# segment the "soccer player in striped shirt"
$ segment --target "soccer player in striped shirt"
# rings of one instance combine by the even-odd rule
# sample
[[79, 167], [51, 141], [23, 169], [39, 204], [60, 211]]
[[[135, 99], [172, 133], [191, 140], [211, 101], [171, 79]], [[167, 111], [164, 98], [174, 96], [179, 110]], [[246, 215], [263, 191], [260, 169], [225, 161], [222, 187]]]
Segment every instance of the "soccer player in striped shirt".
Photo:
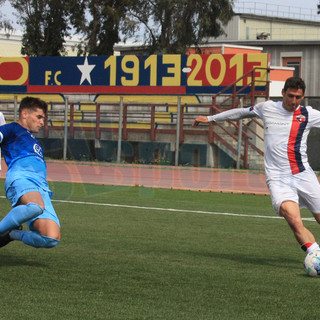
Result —
[[303, 251], [309, 252], [320, 248], [314, 236], [304, 225], [301, 217], [300, 208], [304, 207], [310, 210], [318, 223], [320, 223], [320, 187], [318, 179], [308, 162], [307, 153], [307, 137], [312, 127], [320, 128], [320, 112], [309, 106], [301, 106], [300, 102], [304, 99], [305, 89], [305, 83], [300, 77], [291, 77], [286, 80], [282, 93], [283, 98], [282, 102], [265, 101], [248, 108], [239, 108], [230, 110], [211, 116], [198, 116], [192, 125], [197, 127], [199, 123], [207, 123], [215, 121], [234, 120], [255, 117], [262, 119], [264, 126], [264, 161], [267, 185], [269, 189], [273, 206], [276, 212], [285, 218], [288, 223]]

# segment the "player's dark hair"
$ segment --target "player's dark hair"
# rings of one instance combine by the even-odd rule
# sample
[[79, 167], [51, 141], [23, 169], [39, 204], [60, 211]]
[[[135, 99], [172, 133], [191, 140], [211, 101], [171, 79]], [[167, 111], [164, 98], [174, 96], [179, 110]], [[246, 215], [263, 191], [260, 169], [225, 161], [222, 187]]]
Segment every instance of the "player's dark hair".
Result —
[[299, 77], [291, 77], [287, 79], [284, 86], [284, 92], [286, 92], [289, 88], [292, 89], [302, 89], [303, 93], [305, 93], [305, 87], [306, 89], [305, 82]]
[[46, 114], [48, 108], [47, 103], [42, 100], [38, 98], [30, 97], [26, 97], [22, 99], [19, 108], [19, 115], [21, 114], [22, 110], [26, 109], [34, 111], [39, 108], [39, 109], [43, 110], [44, 114]]

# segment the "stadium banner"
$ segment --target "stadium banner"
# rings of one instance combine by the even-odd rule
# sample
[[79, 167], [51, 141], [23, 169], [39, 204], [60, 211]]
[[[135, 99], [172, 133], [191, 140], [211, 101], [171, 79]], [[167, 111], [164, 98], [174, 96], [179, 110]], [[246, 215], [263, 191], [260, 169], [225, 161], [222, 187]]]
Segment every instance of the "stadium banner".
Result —
[[[250, 53], [246, 54], [201, 54], [179, 55], [171, 54], [140, 56], [135, 55], [113, 56], [57, 57], [0, 57], [0, 93], [65, 93], [126, 94], [172, 94], [176, 95], [197, 94], [212, 94], [217, 93], [233, 83], [243, 75], [255, 68], [262, 68], [255, 70], [256, 90], [265, 90], [266, 86], [269, 55], [265, 53]], [[241, 88], [251, 83], [251, 75], [237, 82], [237, 87]]]

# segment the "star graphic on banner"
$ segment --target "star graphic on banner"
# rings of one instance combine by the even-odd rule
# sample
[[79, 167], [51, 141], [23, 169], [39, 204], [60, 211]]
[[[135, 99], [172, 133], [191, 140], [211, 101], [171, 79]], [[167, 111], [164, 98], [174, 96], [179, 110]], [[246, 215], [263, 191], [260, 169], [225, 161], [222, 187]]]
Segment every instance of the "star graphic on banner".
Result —
[[89, 65], [88, 62], [87, 57], [85, 57], [85, 60], [83, 65], [77, 65], [78, 69], [80, 70], [82, 74], [80, 82], [80, 86], [86, 79], [88, 81], [91, 86], [91, 78], [90, 74], [91, 72], [95, 67], [95, 65]]

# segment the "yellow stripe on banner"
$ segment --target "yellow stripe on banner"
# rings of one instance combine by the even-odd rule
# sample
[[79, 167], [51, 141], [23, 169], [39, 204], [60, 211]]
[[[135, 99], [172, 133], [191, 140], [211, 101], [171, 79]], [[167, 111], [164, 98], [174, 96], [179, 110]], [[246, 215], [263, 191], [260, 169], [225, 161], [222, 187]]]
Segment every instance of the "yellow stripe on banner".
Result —
[[[151, 127], [150, 123], [129, 123], [128, 125], [127, 123], [127, 128], [132, 129], [150, 129]], [[90, 122], [82, 121], [80, 122], [76, 122], [74, 123], [74, 127], [79, 128], [96, 128], [96, 123], [94, 122]], [[118, 128], [118, 123], [100, 123], [100, 128]], [[54, 120], [53, 120], [49, 122], [51, 126], [58, 126], [63, 127], [64, 125], [64, 121]]]
[[[167, 104], [177, 104], [178, 96], [164, 95], [127, 95], [123, 97], [123, 103], [144, 103]], [[16, 96], [19, 102], [26, 96], [37, 97], [47, 102], [64, 102], [63, 96], [58, 94], [0, 94], [0, 100], [6, 100], [13, 101]], [[100, 103], [120, 103], [120, 95], [99, 95], [95, 102]], [[196, 104], [200, 103], [197, 96], [193, 95], [194, 96], [181, 96], [181, 104]], [[95, 111], [95, 104], [88, 104], [84, 101], [85, 102], [80, 102], [81, 106], [81, 110], [91, 111]]]
[[[178, 96], [164, 95], [123, 95], [123, 103], [144, 103], [165, 104], [177, 104]], [[96, 100], [97, 103], [120, 103], [120, 95], [99, 95]], [[194, 96], [181, 96], [181, 104], [196, 104], [200, 103], [197, 96], [193, 95]]]
[[55, 94], [0, 94], [0, 100], [5, 100], [14, 101], [14, 98], [17, 97], [18, 101], [20, 101], [25, 97], [27, 96], [32, 97], [36, 97], [41, 99], [48, 103], [53, 102], [64, 102], [63, 98], [61, 95]]
[[80, 105], [80, 110], [83, 111], [91, 111], [95, 112], [96, 110], [96, 105], [94, 104], [86, 104], [85, 102], [81, 102], [79, 103]]

